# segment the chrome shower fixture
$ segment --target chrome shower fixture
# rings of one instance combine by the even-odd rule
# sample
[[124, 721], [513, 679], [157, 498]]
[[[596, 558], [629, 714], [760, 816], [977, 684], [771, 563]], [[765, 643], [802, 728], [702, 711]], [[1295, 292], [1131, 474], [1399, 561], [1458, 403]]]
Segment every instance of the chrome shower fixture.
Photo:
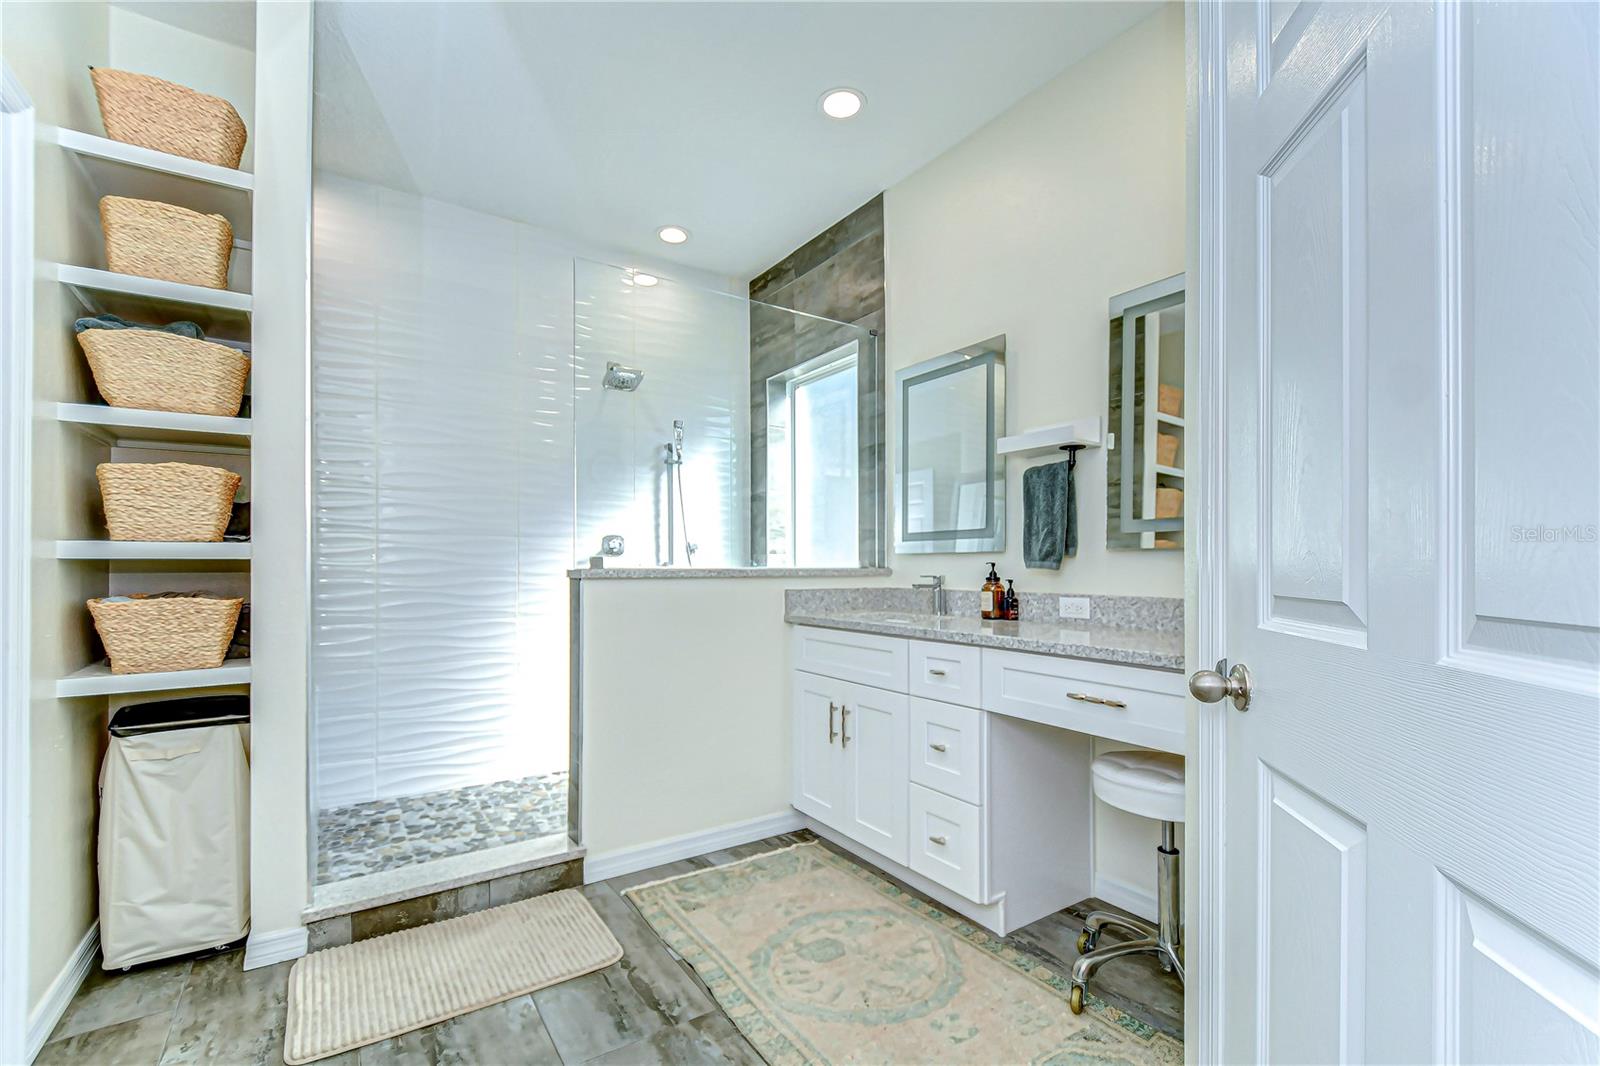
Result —
[[614, 361], [608, 362], [602, 385], [606, 389], [628, 392], [636, 391], [645, 376], [643, 370], [624, 366]]

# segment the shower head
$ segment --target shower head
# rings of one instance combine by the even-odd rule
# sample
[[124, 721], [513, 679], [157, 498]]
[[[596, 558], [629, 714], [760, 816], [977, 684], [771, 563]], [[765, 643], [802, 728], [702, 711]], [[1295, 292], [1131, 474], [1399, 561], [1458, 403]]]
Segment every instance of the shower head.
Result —
[[643, 381], [644, 371], [634, 368], [627, 367], [615, 362], [608, 362], [602, 384], [605, 389], [609, 389], [628, 392], [635, 391]]

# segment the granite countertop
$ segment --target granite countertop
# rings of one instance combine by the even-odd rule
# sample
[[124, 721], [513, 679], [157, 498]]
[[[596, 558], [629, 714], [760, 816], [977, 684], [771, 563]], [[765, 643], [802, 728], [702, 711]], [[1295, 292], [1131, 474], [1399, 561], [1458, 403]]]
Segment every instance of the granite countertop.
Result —
[[1179, 672], [1184, 669], [1184, 642], [1181, 630], [1105, 625], [1087, 621], [987, 621], [969, 614], [939, 616], [901, 611], [863, 610], [830, 610], [804, 607], [785, 611], [787, 623], [1076, 658]]

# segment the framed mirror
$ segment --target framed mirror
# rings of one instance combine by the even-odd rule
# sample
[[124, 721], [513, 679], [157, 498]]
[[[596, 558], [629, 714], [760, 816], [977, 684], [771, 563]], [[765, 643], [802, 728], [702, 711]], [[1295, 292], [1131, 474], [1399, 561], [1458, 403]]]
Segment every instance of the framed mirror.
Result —
[[1182, 548], [1185, 442], [1186, 428], [1183, 416], [1185, 277], [1179, 274], [1111, 298], [1109, 305], [1109, 388], [1107, 458], [1107, 546], [1112, 549], [1177, 550]]
[[896, 431], [895, 504], [896, 550], [901, 553], [968, 552], [999, 551], [1005, 547], [1004, 459], [996, 453], [996, 442], [1004, 433], [1004, 389], [1005, 339], [1003, 335], [913, 365], [896, 373], [898, 416]]

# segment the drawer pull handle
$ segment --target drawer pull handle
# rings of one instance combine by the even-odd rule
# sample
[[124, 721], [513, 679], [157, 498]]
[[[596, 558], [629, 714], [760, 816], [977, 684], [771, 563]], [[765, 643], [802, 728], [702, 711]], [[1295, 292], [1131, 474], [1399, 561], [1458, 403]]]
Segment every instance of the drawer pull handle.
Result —
[[1068, 698], [1076, 701], [1096, 704], [1114, 708], [1123, 708], [1127, 706], [1125, 702], [1113, 699], [1083, 693], [1067, 692]]
[[946, 676], [946, 671], [940, 668], [928, 667], [928, 673], [934, 677], [942, 677]]
[[846, 748], [850, 739], [847, 733], [847, 720], [849, 712], [847, 707], [841, 703], [840, 708], [840, 731], [839, 733], [841, 749]]
[[830, 745], [834, 742], [838, 735], [835, 728], [835, 722], [836, 706], [834, 702], [830, 700], [829, 707], [829, 716], [828, 725], [829, 741]]
[[929, 746], [935, 752], [943, 753], [947, 751], [947, 745], [943, 743], [930, 743]]
[[930, 835], [928, 839], [932, 843], [938, 846], [945, 846], [947, 842], [946, 837], [942, 835]]

